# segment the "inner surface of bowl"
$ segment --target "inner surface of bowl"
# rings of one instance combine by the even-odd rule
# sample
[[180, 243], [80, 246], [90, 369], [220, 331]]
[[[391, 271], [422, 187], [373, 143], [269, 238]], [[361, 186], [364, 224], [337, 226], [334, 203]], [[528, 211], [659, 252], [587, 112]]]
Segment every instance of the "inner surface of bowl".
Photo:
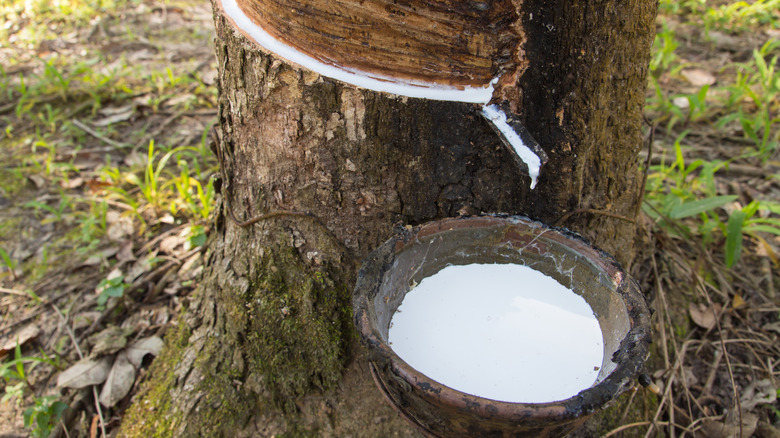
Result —
[[397, 253], [392, 265], [386, 272], [378, 293], [373, 300], [380, 337], [383, 342], [388, 342], [388, 332], [393, 315], [401, 304], [406, 294], [425, 278], [435, 274], [447, 266], [474, 264], [515, 264], [527, 266], [553, 278], [585, 299], [598, 319], [604, 342], [604, 360], [595, 383], [599, 382], [616, 368], [612, 358], [630, 328], [630, 323], [624, 302], [616, 292], [617, 286], [615, 280], [598, 260], [594, 260], [560, 239], [561, 235], [552, 232], [548, 229], [539, 226], [528, 229], [526, 233], [514, 232], [508, 233], [499, 227], [473, 229], [467, 228], [456, 228], [427, 236], [419, 236]]

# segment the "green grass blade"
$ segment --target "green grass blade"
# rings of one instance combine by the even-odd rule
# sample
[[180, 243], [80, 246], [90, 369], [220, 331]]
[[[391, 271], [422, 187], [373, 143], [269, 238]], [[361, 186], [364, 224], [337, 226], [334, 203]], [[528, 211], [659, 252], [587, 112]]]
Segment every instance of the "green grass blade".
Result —
[[732, 213], [729, 218], [727, 225], [725, 256], [727, 266], [731, 268], [739, 258], [741, 253], [742, 245], [742, 229], [746, 216], [745, 212], [739, 210]]
[[780, 236], [780, 227], [776, 226], [766, 225], [751, 225], [745, 230], [752, 233], [755, 232], [764, 232]]
[[14, 358], [15, 356], [17, 374], [20, 380], [26, 380], [26, 377], [24, 368], [23, 359], [21, 353], [21, 346], [17, 337], [17, 339], [14, 351]]
[[13, 272], [16, 267], [16, 265], [13, 261], [8, 253], [2, 248], [0, 248], [0, 258], [7, 267], [9, 270]]
[[729, 195], [725, 196], [716, 196], [686, 202], [672, 208], [669, 214], [670, 218], [675, 219], [680, 219], [696, 215], [724, 205], [737, 199], [737, 195]]

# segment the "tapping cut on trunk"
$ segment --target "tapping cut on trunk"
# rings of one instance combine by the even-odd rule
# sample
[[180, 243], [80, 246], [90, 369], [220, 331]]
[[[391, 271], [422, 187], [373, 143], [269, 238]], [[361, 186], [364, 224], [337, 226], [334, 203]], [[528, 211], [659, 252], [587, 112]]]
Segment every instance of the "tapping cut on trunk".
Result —
[[511, 29], [516, 19], [515, 7], [510, 0], [481, 1], [477, 0], [414, 0], [410, 1], [366, 0], [358, 2], [349, 0], [237, 0], [238, 6], [255, 23], [276, 39], [324, 63], [348, 70], [362, 71], [370, 75], [379, 75], [408, 80], [463, 87], [485, 87], [513, 63], [513, 51], [519, 41], [518, 35]]

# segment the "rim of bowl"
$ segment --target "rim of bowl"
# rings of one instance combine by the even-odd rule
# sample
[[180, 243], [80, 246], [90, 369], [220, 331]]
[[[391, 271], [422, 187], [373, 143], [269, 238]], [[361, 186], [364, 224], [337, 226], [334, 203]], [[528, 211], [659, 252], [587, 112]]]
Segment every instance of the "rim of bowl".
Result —
[[[609, 254], [592, 245], [581, 236], [568, 230], [554, 227], [520, 216], [490, 215], [447, 219], [427, 223], [395, 235], [365, 258], [360, 272], [354, 298], [356, 324], [363, 341], [371, 351], [372, 363], [376, 359], [390, 367], [422, 396], [437, 404], [470, 411], [491, 418], [499, 416], [509, 419], [527, 419], [530, 415], [537, 419], [573, 419], [590, 413], [610, 403], [632, 386], [643, 369], [651, 340], [650, 310], [635, 281], [626, 274], [621, 265]], [[543, 228], [551, 232], [548, 236], [560, 243], [565, 242], [607, 273], [615, 282], [617, 292], [625, 305], [630, 327], [612, 358], [616, 368], [600, 382], [567, 399], [544, 403], [510, 402], [490, 399], [459, 391], [430, 378], [409, 365], [380, 337], [379, 331], [370, 321], [368, 296], [375, 296], [386, 270], [382, 269], [388, 258], [392, 258], [417, 239], [450, 230], [462, 228], [483, 228], [497, 226]], [[376, 367], [380, 378], [384, 377], [384, 366]], [[371, 279], [364, 277], [373, 275], [380, 277]]]

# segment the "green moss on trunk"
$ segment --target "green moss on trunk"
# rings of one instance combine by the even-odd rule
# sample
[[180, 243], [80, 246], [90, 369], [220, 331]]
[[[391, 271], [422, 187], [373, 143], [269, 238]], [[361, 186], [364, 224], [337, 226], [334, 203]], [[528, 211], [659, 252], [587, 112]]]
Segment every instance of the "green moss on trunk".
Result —
[[[217, 436], [235, 436], [236, 431], [244, 429], [253, 416], [282, 412], [289, 417], [298, 416], [296, 400], [313, 389], [331, 391], [340, 381], [354, 333], [351, 322], [350, 289], [347, 285], [353, 282], [352, 275], [333, 265], [318, 265], [304, 260], [295, 248], [278, 241], [261, 248], [248, 265], [252, 267], [245, 276], [208, 273], [199, 294], [220, 284], [216, 325], [206, 331], [220, 335], [208, 335], [190, 371], [174, 370], [185, 354], [193, 329], [182, 323], [166, 338], [166, 347], [150, 371], [150, 376], [139, 395], [143, 402], [134, 404], [123, 423], [123, 436], [139, 437], [184, 435]], [[171, 409], [172, 389], [178, 386], [186, 390], [184, 397], [197, 398], [197, 408], [185, 413]], [[187, 389], [187, 384], [176, 380], [178, 375], [192, 373], [198, 376], [195, 386]], [[285, 432], [290, 436], [308, 436], [313, 432], [302, 425]], [[236, 255], [222, 253], [222, 257], [229, 258]], [[202, 325], [197, 333], [204, 333]]]
[[141, 389], [136, 396], [135, 400], [143, 400], [143, 403], [133, 403], [125, 414], [119, 436], [144, 438], [173, 436], [181, 418], [181, 413], [174, 409], [171, 393], [176, 378], [175, 369], [180, 360], [182, 355], [188, 344], [190, 333], [186, 323], [180, 321], [176, 328], [169, 332], [165, 338], [165, 345], [160, 355], [153, 362], [147, 375], [150, 378], [141, 384]]
[[314, 267], [302, 261], [295, 248], [278, 245], [273, 248], [266, 248], [255, 264], [255, 275], [248, 279], [246, 290], [223, 288], [219, 293], [219, 300], [225, 311], [228, 340], [212, 343], [206, 355], [219, 358], [235, 356], [238, 350], [243, 357], [232, 362], [247, 363], [243, 374], [249, 381], [262, 382], [267, 397], [277, 406], [288, 412], [294, 409], [294, 400], [312, 388], [330, 389], [339, 381], [342, 368], [347, 359], [347, 340], [342, 334], [351, 333], [350, 291], [343, 280], [351, 275], [336, 274], [337, 269], [328, 266]]

